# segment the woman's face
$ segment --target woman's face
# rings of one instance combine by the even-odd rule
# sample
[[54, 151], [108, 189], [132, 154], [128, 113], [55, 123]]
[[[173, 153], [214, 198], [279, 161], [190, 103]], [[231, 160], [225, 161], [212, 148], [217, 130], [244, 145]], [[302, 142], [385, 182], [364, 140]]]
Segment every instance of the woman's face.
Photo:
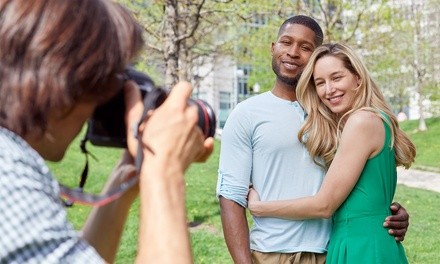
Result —
[[325, 56], [317, 60], [314, 67], [313, 76], [317, 94], [320, 99], [333, 113], [341, 115], [352, 109], [356, 94], [355, 90], [361, 82], [358, 76], [351, 73], [344, 65], [342, 61], [338, 58], [330, 55], [331, 56]]

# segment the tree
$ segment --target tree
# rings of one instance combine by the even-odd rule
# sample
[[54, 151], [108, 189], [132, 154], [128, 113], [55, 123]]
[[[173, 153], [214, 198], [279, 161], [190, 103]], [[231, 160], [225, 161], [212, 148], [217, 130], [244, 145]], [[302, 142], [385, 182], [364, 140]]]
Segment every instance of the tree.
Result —
[[437, 1], [419, 1], [409, 0], [406, 4], [400, 3], [396, 7], [396, 16], [401, 19], [401, 26], [397, 28], [395, 48], [393, 52], [399, 54], [402, 67], [405, 70], [400, 77], [407, 80], [407, 84], [413, 94], [413, 98], [415, 98], [419, 116], [419, 124], [418, 129], [421, 131], [427, 130], [425, 119], [427, 113], [435, 113], [435, 105], [438, 104], [438, 90], [440, 78], [439, 72], [440, 68], [437, 62], [440, 59], [438, 41], [438, 35], [440, 31], [440, 16], [438, 10], [440, 10], [440, 3]]
[[420, 16], [421, 6], [413, 1], [411, 1], [411, 7], [410, 18], [412, 21], [412, 27], [414, 31], [413, 38], [413, 60], [411, 61], [411, 65], [414, 71], [415, 86], [415, 90], [418, 96], [417, 103], [419, 110], [419, 124], [418, 128], [421, 132], [427, 130], [424, 115], [425, 110], [423, 103], [424, 99], [423, 86], [425, 80], [426, 72], [424, 65], [421, 61], [420, 46], [422, 45], [421, 40], [421, 26], [420, 24], [421, 20]]
[[146, 34], [147, 49], [144, 55], [149, 57], [150, 64], [149, 71], [152, 68], [164, 73], [165, 79], [163, 84], [167, 87], [171, 87], [178, 82], [182, 80], [196, 82], [201, 76], [195, 76], [193, 69], [199, 65], [207, 65], [206, 61], [220, 54], [227, 54], [231, 53], [228, 49], [229, 34], [221, 34], [228, 31], [228, 27], [231, 21], [224, 19], [230, 14], [234, 14], [231, 4], [232, 0], [158, 0], [149, 2], [139, 0], [121, 1], [135, 11], [137, 17], [144, 27]]

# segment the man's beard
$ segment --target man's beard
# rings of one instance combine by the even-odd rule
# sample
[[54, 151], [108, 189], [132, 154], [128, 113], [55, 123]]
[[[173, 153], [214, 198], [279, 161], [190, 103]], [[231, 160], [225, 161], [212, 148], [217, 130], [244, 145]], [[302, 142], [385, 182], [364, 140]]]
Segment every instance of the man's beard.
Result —
[[278, 79], [279, 80], [284, 83], [291, 87], [293, 91], [294, 90], [295, 91], [300, 77], [302, 72], [297, 75], [294, 77], [290, 77], [281, 75], [280, 72], [280, 67], [277, 65], [275, 60], [273, 58], [272, 63], [272, 68]]

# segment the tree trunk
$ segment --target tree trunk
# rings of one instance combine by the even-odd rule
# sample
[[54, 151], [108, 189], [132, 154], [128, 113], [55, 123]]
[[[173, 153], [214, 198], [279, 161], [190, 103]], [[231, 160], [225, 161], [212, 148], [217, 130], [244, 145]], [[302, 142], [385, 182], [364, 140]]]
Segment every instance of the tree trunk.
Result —
[[[424, 98], [422, 88], [423, 90], [423, 83], [424, 73], [421, 67], [419, 60], [420, 55], [419, 54], [420, 51], [419, 48], [420, 26], [419, 14], [415, 14], [415, 25], [414, 30], [415, 28], [414, 41], [414, 63], [413, 61], [414, 69], [416, 91], [418, 94], [418, 98], [417, 102], [419, 113], [419, 122], [418, 131], [426, 131], [427, 129], [424, 116], [424, 109], [423, 100]], [[414, 11], [414, 5], [413, 8]]]
[[178, 17], [177, 0], [167, 0], [165, 3], [165, 10], [164, 31], [164, 38], [163, 43], [164, 47], [163, 52], [164, 52], [165, 68], [165, 88], [171, 88], [177, 83], [178, 79], [178, 72], [179, 44], [177, 40], [178, 32], [178, 22], [177, 24]]

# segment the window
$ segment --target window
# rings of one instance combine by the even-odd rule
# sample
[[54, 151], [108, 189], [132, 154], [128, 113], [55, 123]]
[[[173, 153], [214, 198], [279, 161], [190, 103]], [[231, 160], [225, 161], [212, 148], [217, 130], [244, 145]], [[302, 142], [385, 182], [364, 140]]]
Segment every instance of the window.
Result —
[[221, 90], [220, 95], [220, 101], [219, 118], [218, 116], [219, 122], [219, 127], [222, 128], [224, 127], [226, 120], [230, 113], [231, 109], [231, 93], [227, 92], [222, 92]]
[[238, 102], [242, 101], [247, 98], [250, 93], [249, 89], [248, 80], [251, 70], [251, 66], [249, 65], [240, 65], [242, 66], [238, 66], [237, 73], [237, 88]]

